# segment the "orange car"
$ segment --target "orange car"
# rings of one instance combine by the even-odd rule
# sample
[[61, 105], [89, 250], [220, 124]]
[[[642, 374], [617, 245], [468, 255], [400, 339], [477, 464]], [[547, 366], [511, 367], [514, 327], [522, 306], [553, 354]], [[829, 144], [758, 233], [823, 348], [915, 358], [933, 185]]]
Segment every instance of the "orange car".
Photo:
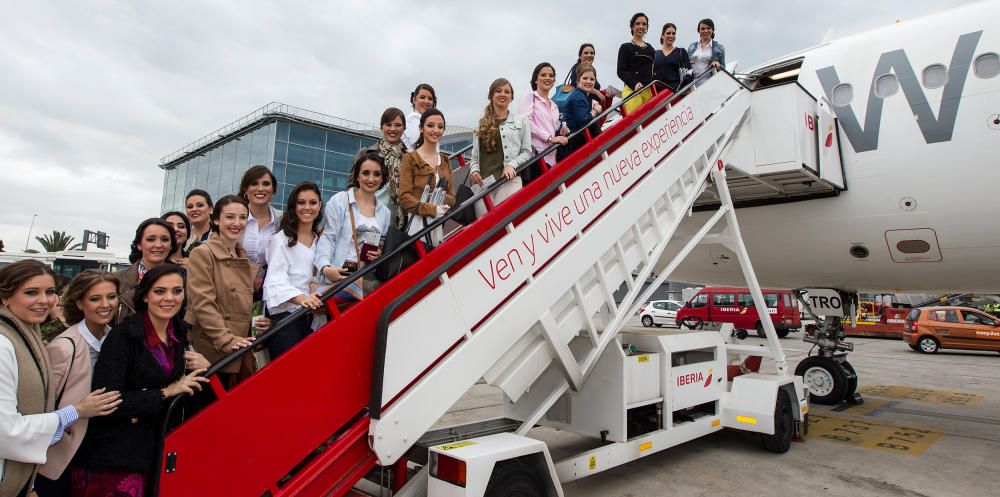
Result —
[[995, 351], [1000, 351], [1000, 320], [978, 310], [964, 307], [925, 307], [912, 310], [906, 318], [902, 338], [912, 349], [925, 353], [934, 353], [943, 348]]

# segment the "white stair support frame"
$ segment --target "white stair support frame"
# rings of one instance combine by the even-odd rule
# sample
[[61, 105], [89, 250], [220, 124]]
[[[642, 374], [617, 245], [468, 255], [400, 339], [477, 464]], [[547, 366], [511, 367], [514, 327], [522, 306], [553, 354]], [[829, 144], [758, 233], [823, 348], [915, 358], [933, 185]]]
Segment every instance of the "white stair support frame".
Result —
[[[693, 113], [693, 134], [666, 141], [655, 157], [635, 168], [625, 184], [604, 193], [615, 201], [592, 211], [592, 222], [579, 219], [566, 236], [575, 240], [559, 242], [564, 248], [545, 257], [532, 283], [523, 286], [515, 293], [507, 293], [501, 306], [481, 315], [487, 301], [470, 306], [469, 291], [475, 291], [476, 267], [490, 269], [482, 262], [451, 273], [447, 287], [435, 290], [390, 323], [386, 360], [383, 400], [395, 399], [370, 425], [371, 446], [383, 464], [393, 463], [408, 447], [404, 440], [416, 440], [480, 377], [490, 376], [507, 384], [507, 394], [520, 395], [557, 358], [546, 341], [558, 339], [567, 342], [585, 330], [596, 346], [591, 351], [591, 368], [599, 356], [592, 352], [606, 348], [614, 339], [614, 333], [602, 332], [593, 322], [593, 312], [614, 309], [611, 292], [639, 266], [647, 279], [654, 263], [643, 265], [643, 257], [631, 247], [624, 255], [631, 258], [621, 267], [603, 263], [615, 241], [629, 235], [630, 227], [639, 221], [650, 245], [659, 238], [648, 258], [657, 261], [683, 219], [678, 213], [689, 210], [712, 168], [704, 157], [706, 150], [718, 150], [720, 141], [749, 108], [749, 93], [729, 76], [711, 79], [674, 107], [674, 113], [656, 118], [665, 123], [679, 112]], [[589, 169], [598, 177], [648, 136], [641, 135], [613, 154], [615, 162], [606, 161]], [[543, 330], [534, 309], [549, 309], [560, 330]], [[517, 239], [510, 239], [505, 246], [499, 242], [478, 257], [483, 262], [516, 246]], [[568, 201], [557, 197], [525, 221], [532, 227], [517, 227], [517, 234], [533, 229], [549, 205]], [[463, 341], [446, 352], [430, 370], [424, 371], [433, 354], [443, 354], [454, 336]], [[572, 199], [590, 183], [578, 182], [557, 187], [561, 193], [574, 192]], [[425, 336], [436, 341], [433, 349], [417, 350], [410, 343]], [[554, 403], [569, 386], [553, 388], [551, 399]], [[465, 331], [476, 323], [481, 323], [470, 339]], [[626, 202], [618, 202], [618, 193], [629, 189]], [[649, 236], [649, 224], [656, 221], [656, 236]], [[523, 276], [506, 284], [510, 286], [528, 280]], [[439, 321], [431, 326], [427, 316], [435, 316]], [[633, 286], [632, 301], [642, 285]], [[527, 315], [523, 306], [534, 308]]]
[[583, 379], [579, 365], [575, 359], [572, 352], [567, 344], [558, 339], [557, 334], [558, 325], [550, 312], [546, 312], [539, 321], [542, 332], [546, 340], [555, 359], [555, 364], [558, 365], [563, 374], [565, 380], [569, 382], [573, 390], [579, 390], [583, 383]]
[[[787, 367], [786, 358], [780, 343], [773, 323], [767, 311], [767, 305], [743, 241], [734, 208], [730, 210], [727, 214], [727, 227], [730, 237], [730, 241], [736, 248], [735, 253], [745, 280], [748, 285], [759, 319], [766, 335], [769, 347], [772, 351], [778, 374], [782, 376], [792, 376]], [[732, 198], [725, 175], [725, 170], [713, 172], [716, 179], [717, 190], [724, 205], [733, 206]]]

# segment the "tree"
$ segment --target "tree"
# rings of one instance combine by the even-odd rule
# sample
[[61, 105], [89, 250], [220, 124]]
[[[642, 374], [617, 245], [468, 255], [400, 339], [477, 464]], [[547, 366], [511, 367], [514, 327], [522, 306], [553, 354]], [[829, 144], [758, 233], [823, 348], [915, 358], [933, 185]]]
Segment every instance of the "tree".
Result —
[[5, 250], [5, 246], [3, 241], [1, 239], [0, 242], [0, 252], [4, 252]]
[[58, 252], [66, 250], [72, 250], [79, 249], [82, 245], [79, 243], [73, 245], [74, 237], [69, 235], [65, 232], [53, 230], [51, 234], [35, 237], [37, 240], [47, 252]]

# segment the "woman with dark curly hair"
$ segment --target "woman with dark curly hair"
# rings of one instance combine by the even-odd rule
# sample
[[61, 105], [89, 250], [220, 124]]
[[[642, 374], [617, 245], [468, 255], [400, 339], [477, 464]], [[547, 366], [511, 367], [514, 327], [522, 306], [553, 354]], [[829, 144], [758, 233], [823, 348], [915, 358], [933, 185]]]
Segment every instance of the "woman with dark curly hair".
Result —
[[116, 322], [121, 323], [135, 312], [132, 306], [132, 298], [135, 288], [148, 270], [167, 261], [167, 258], [178, 250], [178, 245], [174, 235], [173, 227], [165, 221], [159, 218], [149, 218], [142, 222], [137, 229], [130, 247], [131, 251], [129, 258], [131, 265], [114, 273], [115, 278], [119, 280], [119, 308]]

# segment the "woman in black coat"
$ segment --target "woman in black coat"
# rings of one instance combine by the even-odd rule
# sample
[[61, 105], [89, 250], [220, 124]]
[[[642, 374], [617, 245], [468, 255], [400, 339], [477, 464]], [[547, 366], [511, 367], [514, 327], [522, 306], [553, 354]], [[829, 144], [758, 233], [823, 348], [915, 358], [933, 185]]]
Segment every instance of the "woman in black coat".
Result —
[[[136, 289], [134, 300], [136, 313], [114, 328], [106, 338], [93, 374], [93, 384], [99, 388], [112, 386], [121, 393], [123, 402], [116, 412], [109, 416], [92, 420], [77, 456], [78, 468], [72, 472], [73, 496], [95, 496], [115, 495], [119, 492], [140, 497], [145, 494], [147, 478], [155, 472], [156, 452], [164, 414], [170, 397], [200, 391], [207, 378], [198, 376], [209, 364], [201, 354], [186, 351], [188, 325], [179, 318], [179, 310], [183, 307], [185, 286], [181, 267], [167, 263], [155, 266], [146, 273]], [[185, 375], [185, 369], [194, 371]]]

